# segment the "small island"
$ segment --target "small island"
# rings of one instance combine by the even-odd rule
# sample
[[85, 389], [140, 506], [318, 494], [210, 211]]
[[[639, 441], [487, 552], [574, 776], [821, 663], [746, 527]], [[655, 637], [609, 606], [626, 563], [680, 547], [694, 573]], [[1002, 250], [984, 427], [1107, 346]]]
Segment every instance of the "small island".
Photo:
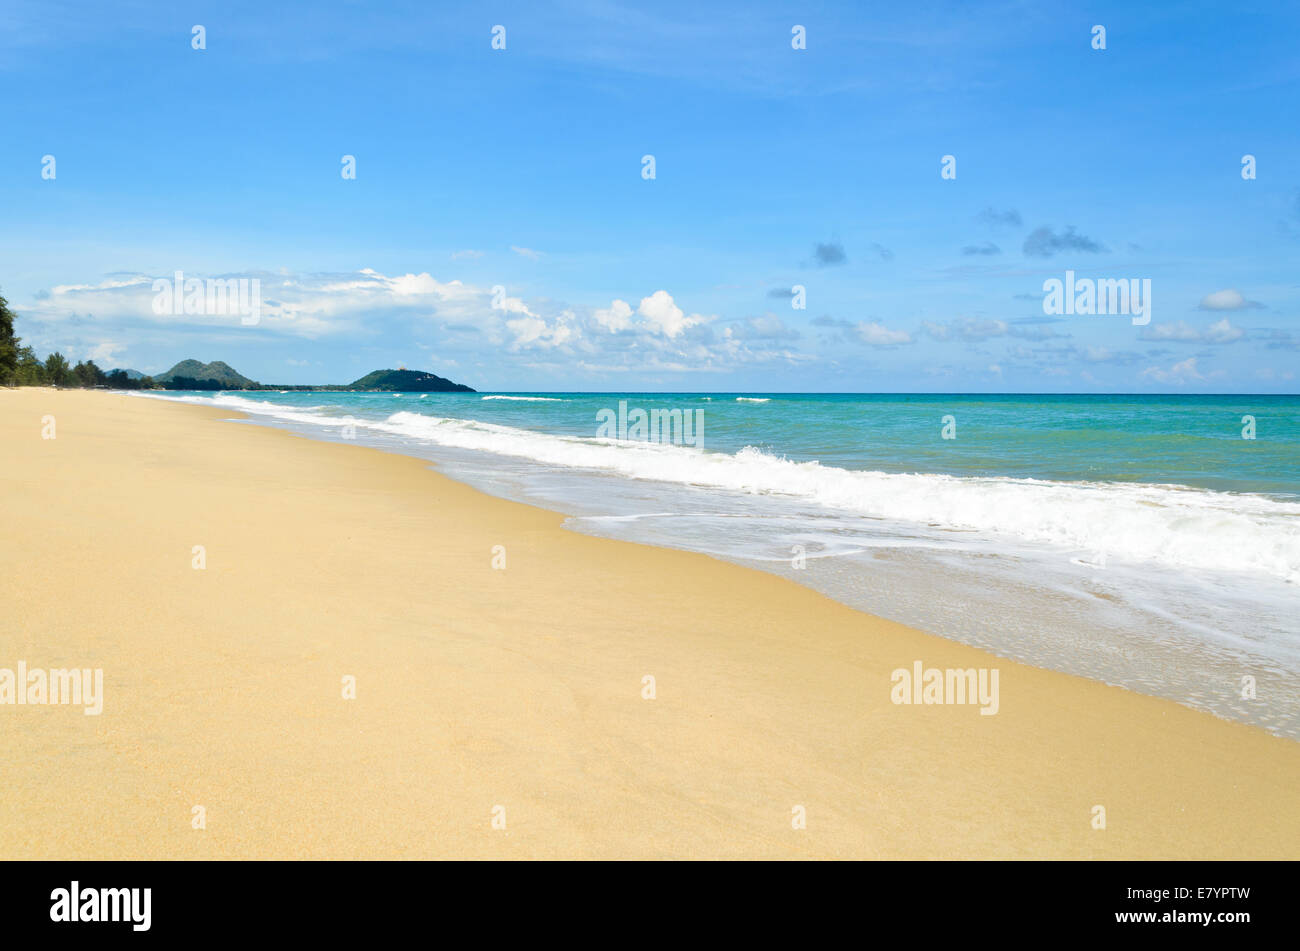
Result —
[[346, 386], [336, 387], [330, 386], [308, 387], [304, 389], [323, 390], [338, 389], [348, 391], [373, 392], [463, 392], [472, 393], [477, 391], [466, 385], [457, 383], [428, 372], [403, 369], [375, 370]]
[[153, 380], [167, 389], [216, 390], [281, 390], [307, 392], [321, 391], [338, 392], [477, 392], [471, 388], [428, 372], [402, 368], [375, 370], [349, 384], [328, 384], [312, 385], [290, 384], [261, 384], [240, 374], [224, 362], [219, 361], [203, 364], [196, 360], [183, 360]]

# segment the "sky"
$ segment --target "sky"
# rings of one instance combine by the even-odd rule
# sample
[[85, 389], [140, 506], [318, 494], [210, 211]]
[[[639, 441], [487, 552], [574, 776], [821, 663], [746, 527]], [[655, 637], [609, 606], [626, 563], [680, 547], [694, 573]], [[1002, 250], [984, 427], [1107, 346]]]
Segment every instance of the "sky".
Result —
[[[38, 351], [156, 374], [182, 359], [222, 360], [261, 383], [339, 383], [399, 365], [495, 391], [1300, 392], [1300, 5], [1292, 3], [669, 3], [68, 3], [0, 0], [0, 291], [18, 316], [16, 331]], [[1149, 321], [1128, 314], [1045, 314], [1045, 281], [1150, 281]], [[186, 312], [154, 283], [180, 273], [189, 281], [257, 280], [257, 313]]]

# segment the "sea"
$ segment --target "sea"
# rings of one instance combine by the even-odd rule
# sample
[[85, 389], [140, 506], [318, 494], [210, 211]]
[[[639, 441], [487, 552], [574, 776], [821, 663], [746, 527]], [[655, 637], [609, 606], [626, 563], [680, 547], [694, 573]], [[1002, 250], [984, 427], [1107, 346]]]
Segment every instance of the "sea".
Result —
[[1300, 396], [832, 394], [750, 393], [341, 393], [263, 391], [150, 395], [238, 410], [254, 421], [320, 439], [346, 441], [427, 459], [442, 472], [487, 492], [563, 512], [572, 531], [699, 552], [789, 578], [855, 608], [1013, 659], [1165, 698], [1300, 741]]

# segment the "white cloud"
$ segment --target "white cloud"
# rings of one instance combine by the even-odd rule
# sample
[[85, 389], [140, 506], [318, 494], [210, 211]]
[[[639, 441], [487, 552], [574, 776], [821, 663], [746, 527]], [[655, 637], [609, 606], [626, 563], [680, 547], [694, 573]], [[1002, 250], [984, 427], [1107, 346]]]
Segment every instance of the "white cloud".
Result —
[[126, 288], [133, 288], [141, 286], [151, 286], [153, 280], [143, 275], [133, 275], [124, 279], [113, 279], [104, 281], [97, 284], [83, 284], [57, 285], [50, 290], [53, 295], [65, 295], [83, 292], [108, 291]]
[[1197, 370], [1197, 357], [1192, 357], [1175, 364], [1167, 370], [1155, 366], [1149, 367], [1142, 372], [1141, 376], [1163, 383], [1184, 384], [1190, 382], [1202, 381], [1206, 378]]
[[912, 343], [911, 335], [905, 331], [889, 329], [877, 322], [861, 322], [856, 325], [855, 330], [861, 340], [871, 346], [884, 347], [894, 346]]
[[503, 297], [494, 303], [495, 309], [502, 310], [508, 313], [536, 316], [528, 307], [523, 300], [517, 297]]
[[989, 320], [968, 319], [961, 321], [958, 330], [964, 340], [980, 340], [1005, 335], [1008, 330], [1008, 324], [1001, 320]]
[[[425, 273], [388, 276], [367, 267], [355, 272], [323, 274], [292, 274], [257, 271], [220, 275], [185, 272], [184, 279], [243, 278], [258, 282], [261, 315], [255, 327], [243, 325], [239, 314], [174, 314], [169, 307], [162, 313], [155, 312], [154, 276], [140, 275], [93, 284], [62, 284], [40, 295], [22, 310], [25, 318], [41, 324], [91, 325], [118, 328], [145, 325], [179, 330], [239, 328], [242, 333], [269, 333], [314, 339], [336, 334], [372, 332], [380, 321], [396, 316], [435, 321], [454, 320], [492, 321], [491, 291], [457, 281], [442, 282]], [[509, 298], [504, 306], [510, 312], [527, 313], [527, 308], [516, 298]], [[158, 274], [157, 280], [174, 281], [174, 273]]]
[[105, 340], [100, 342], [89, 351], [88, 358], [103, 368], [110, 368], [115, 359], [115, 354], [126, 349], [125, 345], [114, 341]]
[[539, 260], [543, 253], [526, 247], [514, 246], [512, 244], [511, 249], [514, 253], [531, 260]]
[[1201, 310], [1219, 311], [1249, 309], [1255, 309], [1263, 307], [1260, 303], [1246, 300], [1240, 292], [1234, 289], [1225, 289], [1206, 295], [1199, 304]]
[[512, 348], [516, 349], [540, 341], [548, 331], [547, 323], [540, 318], [532, 316], [507, 320], [507, 326], [515, 336]]
[[1237, 327], [1233, 326], [1227, 318], [1223, 318], [1210, 326], [1205, 334], [1205, 339], [1212, 343], [1229, 343], [1237, 340], [1244, 336], [1244, 331]]
[[1203, 342], [1217, 344], [1230, 343], [1242, 338], [1245, 334], [1243, 330], [1232, 325], [1227, 317], [1216, 322], [1204, 331], [1199, 330], [1182, 321], [1152, 325], [1147, 327], [1141, 332], [1140, 339], [1152, 341]]
[[567, 311], [558, 316], [552, 324], [534, 314], [506, 321], [506, 326], [514, 336], [510, 349], [534, 348], [547, 349], [563, 346], [577, 339], [580, 332], [572, 324], [573, 314]]
[[684, 330], [705, 322], [706, 318], [698, 314], [694, 314], [688, 317], [675, 303], [671, 295], [663, 290], [658, 290], [648, 297], [642, 299], [637, 311], [654, 330], [671, 340], [678, 337]]
[[633, 312], [631, 306], [626, 302], [620, 299], [614, 299], [608, 308], [596, 309], [593, 313], [593, 318], [597, 324], [612, 333], [626, 330], [630, 325]]
[[451, 296], [459, 287], [459, 282], [454, 282], [450, 285], [442, 285], [426, 272], [417, 275], [410, 273], [396, 277], [386, 278], [372, 271], [368, 273], [384, 280], [395, 295], [405, 297], [431, 295], [439, 297]]
[[[793, 364], [816, 359], [783, 345], [799, 335], [774, 317], [748, 319], [726, 327], [734, 333], [708, 331], [714, 316], [684, 313], [665, 289], [642, 299], [637, 307], [620, 297], [605, 307], [557, 311], [547, 301], [505, 296], [503, 289], [438, 278], [428, 272], [385, 274], [369, 267], [345, 272], [303, 273], [267, 270], [220, 276], [258, 278], [261, 289], [261, 319], [256, 326], [241, 326], [239, 315], [158, 314], [153, 311], [153, 275], [110, 276], [110, 281], [62, 284], [21, 307], [25, 337], [40, 348], [80, 354], [97, 341], [148, 340], [150, 347], [176, 351], [209, 350], [214, 342], [226, 354], [226, 340], [257, 344], [272, 338], [344, 343], [349, 347], [396, 340], [427, 348], [436, 347], [441, 359], [490, 360], [512, 354], [557, 353], [554, 371], [561, 374], [579, 365], [625, 367], [630, 372], [725, 372], [738, 366], [778, 362]], [[186, 278], [212, 276], [186, 272]], [[313, 358], [301, 351], [293, 357]]]
[[1182, 321], [1174, 323], [1166, 323], [1156, 324], [1144, 329], [1140, 336], [1143, 340], [1164, 341], [1200, 341], [1202, 332]]
[[747, 339], [794, 340], [798, 339], [800, 335], [797, 331], [787, 326], [778, 315], [769, 313], [759, 316], [748, 317], [741, 327], [741, 334]]
[[927, 320], [922, 322], [921, 331], [933, 339], [943, 341], [958, 338], [967, 341], [978, 341], [1005, 335], [1009, 332], [1009, 326], [1006, 321], [994, 319], [963, 318], [946, 324]]

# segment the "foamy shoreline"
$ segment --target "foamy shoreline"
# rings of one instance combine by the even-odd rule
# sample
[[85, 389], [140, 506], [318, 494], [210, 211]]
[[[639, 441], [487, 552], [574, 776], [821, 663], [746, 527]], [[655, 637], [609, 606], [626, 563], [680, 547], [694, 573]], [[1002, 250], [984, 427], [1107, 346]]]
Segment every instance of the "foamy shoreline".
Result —
[[[411, 397], [373, 393], [363, 399], [365, 417], [341, 416], [337, 404], [282, 405], [245, 395], [209, 396], [149, 396], [219, 406], [312, 438], [339, 439], [433, 461], [442, 471], [485, 492], [570, 515], [569, 527], [595, 535], [700, 552], [798, 581], [851, 607], [1021, 662], [1135, 690], [1300, 740], [1300, 634], [1295, 623], [1296, 584], [1285, 579], [1300, 571], [1300, 538], [1293, 526], [1300, 504], [1176, 485], [1054, 482], [1045, 480], [853, 471], [785, 460], [750, 448], [733, 454], [620, 438], [576, 437], [465, 418], [489, 394], [465, 403], [426, 403], [416, 412]], [[609, 415], [626, 420], [627, 401], [620, 399]]]

